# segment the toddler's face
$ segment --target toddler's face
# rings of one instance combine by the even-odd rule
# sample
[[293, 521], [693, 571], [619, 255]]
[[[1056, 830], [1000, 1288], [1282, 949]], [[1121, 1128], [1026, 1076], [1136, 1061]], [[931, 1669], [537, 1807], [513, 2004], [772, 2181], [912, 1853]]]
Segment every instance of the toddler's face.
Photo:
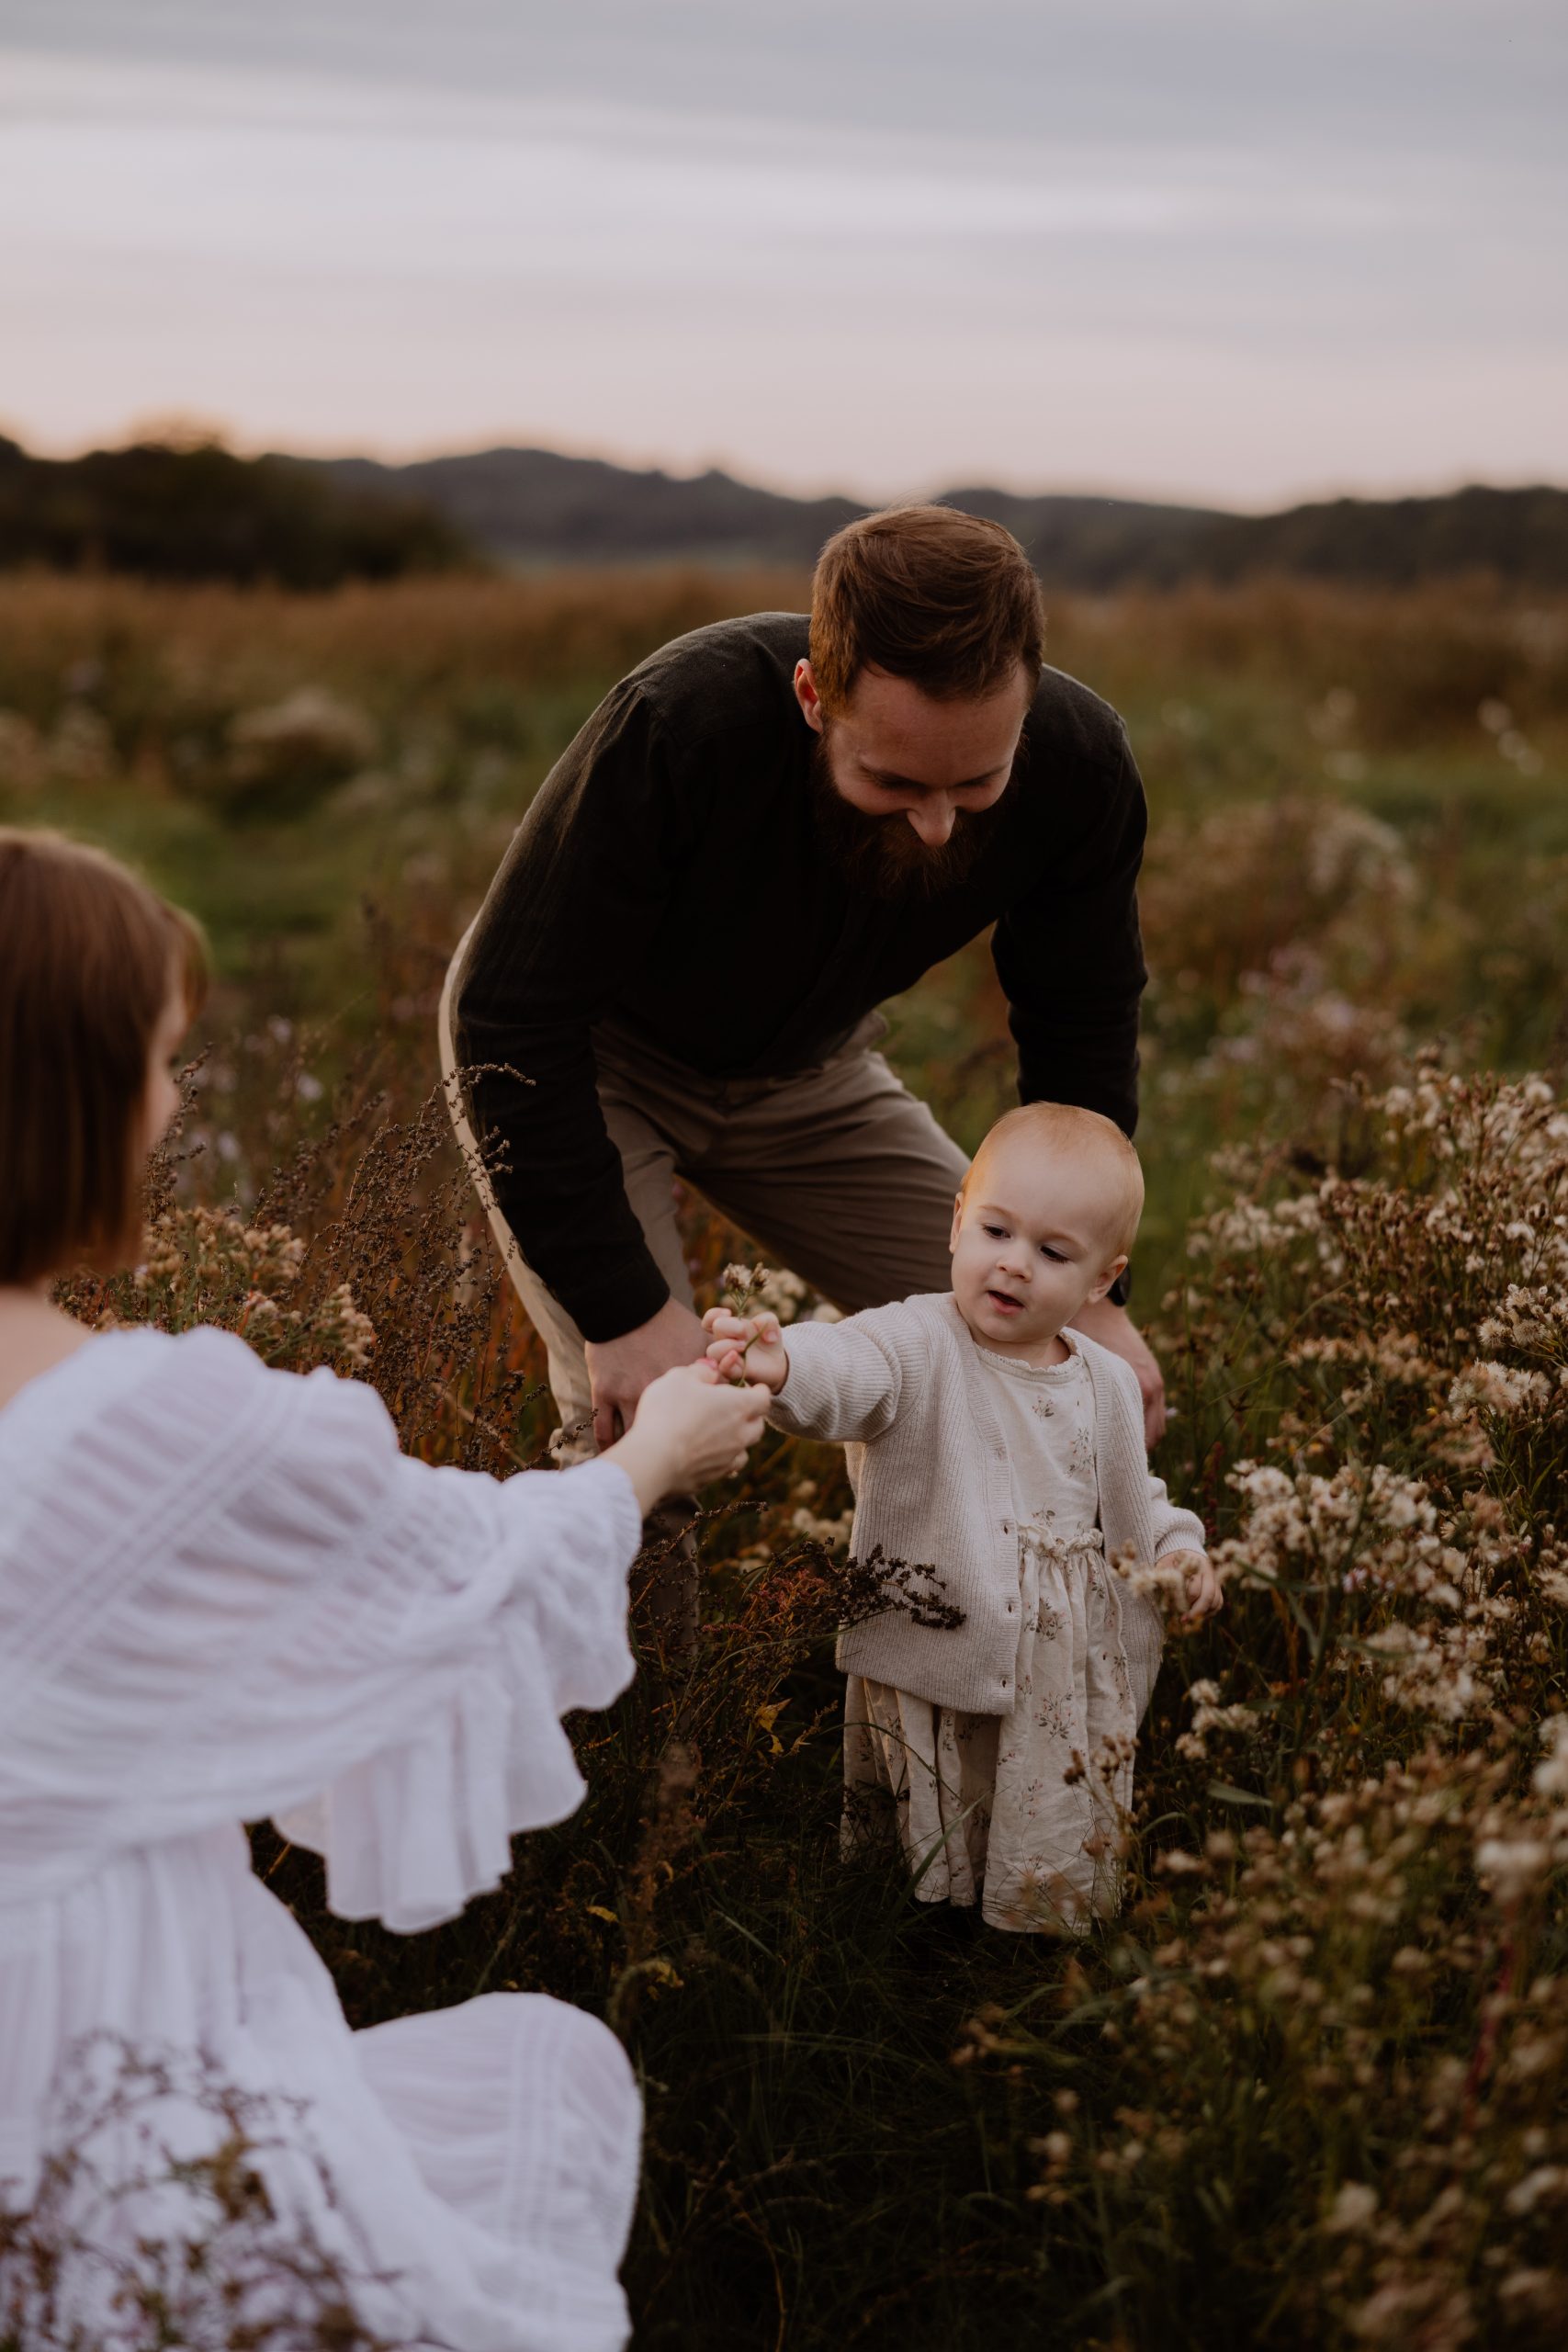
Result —
[[987, 1152], [955, 1209], [952, 1236], [953, 1290], [960, 1311], [976, 1340], [1000, 1352], [1026, 1356], [1043, 1350], [1090, 1300], [1103, 1295], [1127, 1261], [1107, 1239], [1103, 1174], [1092, 1155], [1081, 1160], [1065, 1152], [1051, 1152], [1027, 1137], [1003, 1137]]

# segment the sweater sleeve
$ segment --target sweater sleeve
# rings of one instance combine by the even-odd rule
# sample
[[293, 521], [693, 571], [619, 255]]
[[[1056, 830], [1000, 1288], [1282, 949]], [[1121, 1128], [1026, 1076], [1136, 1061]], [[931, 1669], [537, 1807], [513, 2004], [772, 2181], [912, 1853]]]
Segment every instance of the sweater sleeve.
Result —
[[1104, 761], [1095, 769], [1084, 825], [1057, 847], [1040, 883], [999, 919], [993, 936], [993, 960], [1010, 1007], [1010, 1025], [1018, 1047], [1020, 1101], [1054, 1100], [1089, 1108], [1111, 1118], [1130, 1136], [1137, 1125], [1138, 1002], [1146, 979], [1135, 895], [1146, 830], [1146, 809], [1142, 782], [1123, 729], [1118, 724]]
[[864, 1442], [883, 1435], [895, 1423], [910, 1390], [907, 1372], [891, 1317], [895, 1310], [878, 1309], [833, 1324], [808, 1323], [788, 1327], [784, 1337], [790, 1367], [784, 1389], [775, 1396], [769, 1417], [773, 1425], [791, 1433], [840, 1442]]
[[626, 1195], [621, 1162], [602, 1114], [592, 1035], [593, 1025], [626, 992], [632, 974], [651, 951], [676, 870], [691, 850], [682, 764], [656, 712], [635, 683], [624, 682], [601, 705], [550, 773], [514, 838], [479, 915], [457, 990], [455, 1028], [474, 1130], [486, 1154], [495, 1196], [526, 1261], [592, 1341], [614, 1339], [649, 1320], [670, 1295]]
[[1165, 1482], [1151, 1471], [1148, 1475], [1150, 1516], [1154, 1532], [1155, 1559], [1179, 1551], [1204, 1552], [1208, 1542], [1202, 1521], [1193, 1513], [1171, 1502]]

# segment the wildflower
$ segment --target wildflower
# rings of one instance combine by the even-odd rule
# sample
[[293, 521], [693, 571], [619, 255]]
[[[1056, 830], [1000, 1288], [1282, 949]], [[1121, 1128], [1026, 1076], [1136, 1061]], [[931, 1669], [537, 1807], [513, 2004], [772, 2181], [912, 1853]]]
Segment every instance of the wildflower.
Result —
[[1505, 1908], [1519, 1903], [1530, 1893], [1551, 1866], [1551, 1848], [1540, 1839], [1522, 1838], [1483, 1838], [1476, 1849], [1476, 1867], [1480, 1877]]
[[1379, 2201], [1376, 2191], [1364, 2183], [1346, 2182], [1339, 2188], [1324, 2226], [1336, 2234], [1359, 2234], [1368, 2228], [1377, 2212]]

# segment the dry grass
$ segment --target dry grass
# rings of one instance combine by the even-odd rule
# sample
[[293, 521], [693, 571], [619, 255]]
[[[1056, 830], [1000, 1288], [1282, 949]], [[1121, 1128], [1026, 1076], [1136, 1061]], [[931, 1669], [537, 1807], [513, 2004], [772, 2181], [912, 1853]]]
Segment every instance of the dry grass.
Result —
[[[1477, 595], [1371, 600], [1283, 589], [1082, 607], [1060, 616], [1056, 653], [1128, 709], [1156, 808], [1145, 899], [1153, 962], [1145, 1121], [1152, 1200], [1139, 1281], [1180, 1409], [1160, 1466], [1213, 1525], [1231, 1583], [1220, 1625], [1173, 1646], [1146, 1729], [1125, 1915], [1077, 1953], [920, 1914], [893, 1873], [839, 1861], [831, 1626], [843, 1601], [839, 1457], [772, 1439], [703, 1518], [705, 1634], [676, 1724], [658, 1677], [575, 1730], [592, 1792], [575, 1822], [521, 1844], [510, 1885], [451, 1927], [408, 1942], [326, 1916], [315, 1867], [260, 1830], [257, 1855], [324, 1951], [357, 2021], [511, 1984], [545, 1986], [612, 2017], [645, 2073], [649, 2162], [628, 2277], [643, 2347], [979, 2346], [997, 2334], [1102, 2347], [1549, 2346], [1568, 2319], [1561, 2243], [1568, 2155], [1558, 2088], [1568, 2034], [1562, 1871], [1568, 1859], [1568, 1199], [1559, 1016], [1568, 986], [1564, 619]], [[115, 830], [215, 921], [227, 976], [152, 1272], [118, 1311], [245, 1321], [283, 1361], [353, 1361], [357, 1349], [420, 1452], [502, 1469], [536, 1456], [548, 1426], [536, 1345], [491, 1277], [487, 1246], [426, 1104], [438, 971], [503, 831], [569, 723], [618, 665], [681, 623], [761, 600], [756, 582], [646, 580], [409, 587], [314, 603], [52, 585], [0, 611], [0, 696], [52, 743], [73, 701], [60, 680], [97, 644], [107, 764], [75, 780], [49, 762], [7, 804]], [[320, 684], [357, 699], [379, 729], [378, 802], [358, 778], [276, 816], [227, 813], [176, 759], [180, 645], [209, 683], [211, 746], [246, 696]], [[1010, 1084], [994, 985], [970, 953], [896, 1007], [901, 1064], [961, 1134], [973, 1136]], [[745, 1244], [690, 1201], [686, 1230], [706, 1296]], [[368, 935], [349, 876], [375, 864], [379, 911]]]

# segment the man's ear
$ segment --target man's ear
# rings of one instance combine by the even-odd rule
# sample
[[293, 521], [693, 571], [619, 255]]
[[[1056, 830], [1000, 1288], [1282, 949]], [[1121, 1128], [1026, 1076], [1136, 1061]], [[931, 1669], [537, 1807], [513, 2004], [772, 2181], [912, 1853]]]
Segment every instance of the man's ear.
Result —
[[794, 690], [797, 703], [807, 724], [818, 734], [824, 733], [825, 717], [809, 660], [804, 658], [797, 662], [794, 675]]
[[1129, 1263], [1127, 1253], [1122, 1253], [1108, 1264], [1096, 1278], [1095, 1283], [1089, 1294], [1089, 1301], [1097, 1301], [1104, 1297]]
[[964, 1195], [961, 1191], [955, 1197], [948, 1247], [951, 1253], [956, 1250], [961, 1228], [964, 1206]]

